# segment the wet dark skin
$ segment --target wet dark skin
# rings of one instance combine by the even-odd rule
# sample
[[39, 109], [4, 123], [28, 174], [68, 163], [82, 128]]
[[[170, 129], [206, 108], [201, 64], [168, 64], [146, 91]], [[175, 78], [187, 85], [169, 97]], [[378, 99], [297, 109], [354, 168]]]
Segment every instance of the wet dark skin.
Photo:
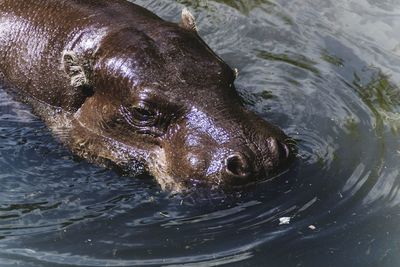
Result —
[[294, 149], [289, 138], [277, 127], [265, 121], [244, 107], [233, 85], [236, 73], [213, 52], [198, 35], [193, 16], [185, 9], [180, 24], [166, 22], [147, 10], [127, 1], [119, 0], [50, 0], [44, 1], [0, 0], [0, 70], [5, 82], [19, 94], [48, 125], [53, 131], [74, 153], [93, 162], [106, 165], [112, 164], [135, 174], [145, 172], [154, 176], [163, 189], [179, 192], [201, 186], [209, 188], [229, 188], [255, 181], [269, 179], [288, 165], [293, 157]]

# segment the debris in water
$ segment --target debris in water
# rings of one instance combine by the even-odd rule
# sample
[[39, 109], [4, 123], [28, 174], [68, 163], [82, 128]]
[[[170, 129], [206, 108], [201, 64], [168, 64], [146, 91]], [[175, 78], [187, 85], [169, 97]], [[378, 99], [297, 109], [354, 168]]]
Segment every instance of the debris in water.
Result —
[[291, 217], [283, 217], [279, 218], [279, 225], [285, 225], [290, 224]]
[[312, 225], [310, 225], [307, 227], [311, 230], [316, 230], [316, 226]]
[[164, 217], [168, 218], [171, 216], [166, 212], [159, 212], [160, 215]]

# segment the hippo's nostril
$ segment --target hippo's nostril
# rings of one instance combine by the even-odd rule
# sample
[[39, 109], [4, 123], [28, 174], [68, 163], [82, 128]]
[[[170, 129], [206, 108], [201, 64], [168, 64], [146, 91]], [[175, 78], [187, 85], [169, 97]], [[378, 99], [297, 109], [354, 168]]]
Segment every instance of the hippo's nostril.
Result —
[[290, 151], [289, 147], [285, 144], [281, 143], [281, 147], [282, 146], [285, 158], [289, 158], [290, 156]]
[[290, 154], [290, 150], [288, 146], [285, 144], [277, 140], [276, 138], [271, 137], [267, 139], [267, 141], [268, 147], [270, 151], [276, 158], [281, 159], [285, 159], [289, 158]]
[[248, 160], [242, 154], [238, 153], [234, 153], [226, 158], [225, 163], [226, 168], [226, 172], [230, 175], [234, 177], [243, 178], [247, 178], [251, 173], [251, 172]]

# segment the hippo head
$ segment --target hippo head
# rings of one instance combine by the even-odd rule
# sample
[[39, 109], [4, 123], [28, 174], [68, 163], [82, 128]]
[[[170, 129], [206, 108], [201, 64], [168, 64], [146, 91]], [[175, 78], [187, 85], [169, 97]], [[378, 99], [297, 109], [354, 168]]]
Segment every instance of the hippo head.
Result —
[[[181, 27], [164, 22], [152, 27], [131, 28], [127, 27], [112, 31], [103, 40], [96, 53], [90, 75], [87, 75], [94, 92], [85, 102], [75, 115], [76, 120], [90, 133], [85, 136], [95, 135], [103, 138], [90, 142], [91, 151], [95, 150], [96, 154], [126, 168], [141, 165], [143, 169], [156, 178], [162, 188], [174, 191], [181, 191], [198, 186], [215, 188], [235, 186], [262, 179], [269, 179], [285, 166], [293, 158], [294, 150], [289, 138], [277, 127], [265, 121], [245, 108], [234, 87], [236, 72], [220, 59], [202, 40], [197, 33], [195, 25], [190, 13], [184, 12]], [[75, 77], [75, 82], [80, 79]]]

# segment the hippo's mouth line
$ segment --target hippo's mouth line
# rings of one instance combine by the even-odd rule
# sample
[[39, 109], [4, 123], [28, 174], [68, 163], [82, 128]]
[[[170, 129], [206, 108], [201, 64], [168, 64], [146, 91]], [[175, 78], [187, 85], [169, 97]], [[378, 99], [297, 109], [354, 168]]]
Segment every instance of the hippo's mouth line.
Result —
[[[106, 166], [115, 166], [119, 168], [124, 172], [128, 172], [135, 175], [141, 174], [147, 170], [145, 163], [147, 160], [145, 152], [141, 153], [136, 149], [128, 149], [129, 145], [123, 143], [95, 131], [83, 123], [79, 118], [79, 110], [75, 113], [69, 112], [43, 102], [33, 97], [26, 100], [28, 101], [36, 103], [36, 112], [52, 114], [46, 122], [55, 136], [68, 145], [72, 147], [71, 148], [77, 155], [90, 161], [109, 162], [113, 164], [100, 164]], [[102, 145], [98, 147], [97, 154], [90, 153], [91, 149], [90, 148], [93, 144]], [[82, 135], [72, 133], [82, 131], [86, 133], [85, 136], [88, 138], [78, 138]]]
[[[61, 138], [69, 137], [68, 143], [73, 144], [72, 147], [79, 148], [80, 152], [76, 151], [78, 155], [88, 159], [86, 151], [88, 144], [100, 139], [104, 141], [95, 143], [103, 144], [103, 148], [96, 156], [97, 158], [110, 161], [119, 168], [130, 171], [133, 169], [127, 165], [131, 165], [132, 161], [138, 162], [142, 162], [144, 166], [140, 169], [147, 172], [154, 177], [161, 187], [162, 190], [167, 190], [173, 193], [181, 193], [186, 190], [182, 183], [177, 181], [180, 179], [172, 177], [168, 172], [168, 164], [164, 149], [160, 146], [154, 150], [152, 154], [146, 157], [145, 153], [138, 153], [137, 149], [134, 153], [126, 148], [130, 146], [102, 134], [88, 126], [79, 119], [80, 109], [74, 113], [63, 111], [59, 112], [57, 108], [32, 98], [33, 101], [38, 101], [44, 112], [50, 112], [57, 115], [47, 122], [55, 135]], [[78, 129], [88, 133], [89, 139], [81, 139], [65, 134], [66, 131], [71, 132]], [[66, 122], [60, 124], [59, 120], [68, 120], [69, 129], [65, 129]], [[64, 134], [60, 135], [61, 131]], [[61, 130], [60, 125], [63, 126]]]
[[159, 184], [163, 190], [168, 190], [172, 193], [182, 193], [185, 189], [182, 182], [175, 181], [178, 179], [170, 175], [168, 171], [169, 167], [168, 168], [168, 163], [165, 151], [161, 148], [154, 149], [148, 159], [147, 168], [149, 172], [156, 180]]

